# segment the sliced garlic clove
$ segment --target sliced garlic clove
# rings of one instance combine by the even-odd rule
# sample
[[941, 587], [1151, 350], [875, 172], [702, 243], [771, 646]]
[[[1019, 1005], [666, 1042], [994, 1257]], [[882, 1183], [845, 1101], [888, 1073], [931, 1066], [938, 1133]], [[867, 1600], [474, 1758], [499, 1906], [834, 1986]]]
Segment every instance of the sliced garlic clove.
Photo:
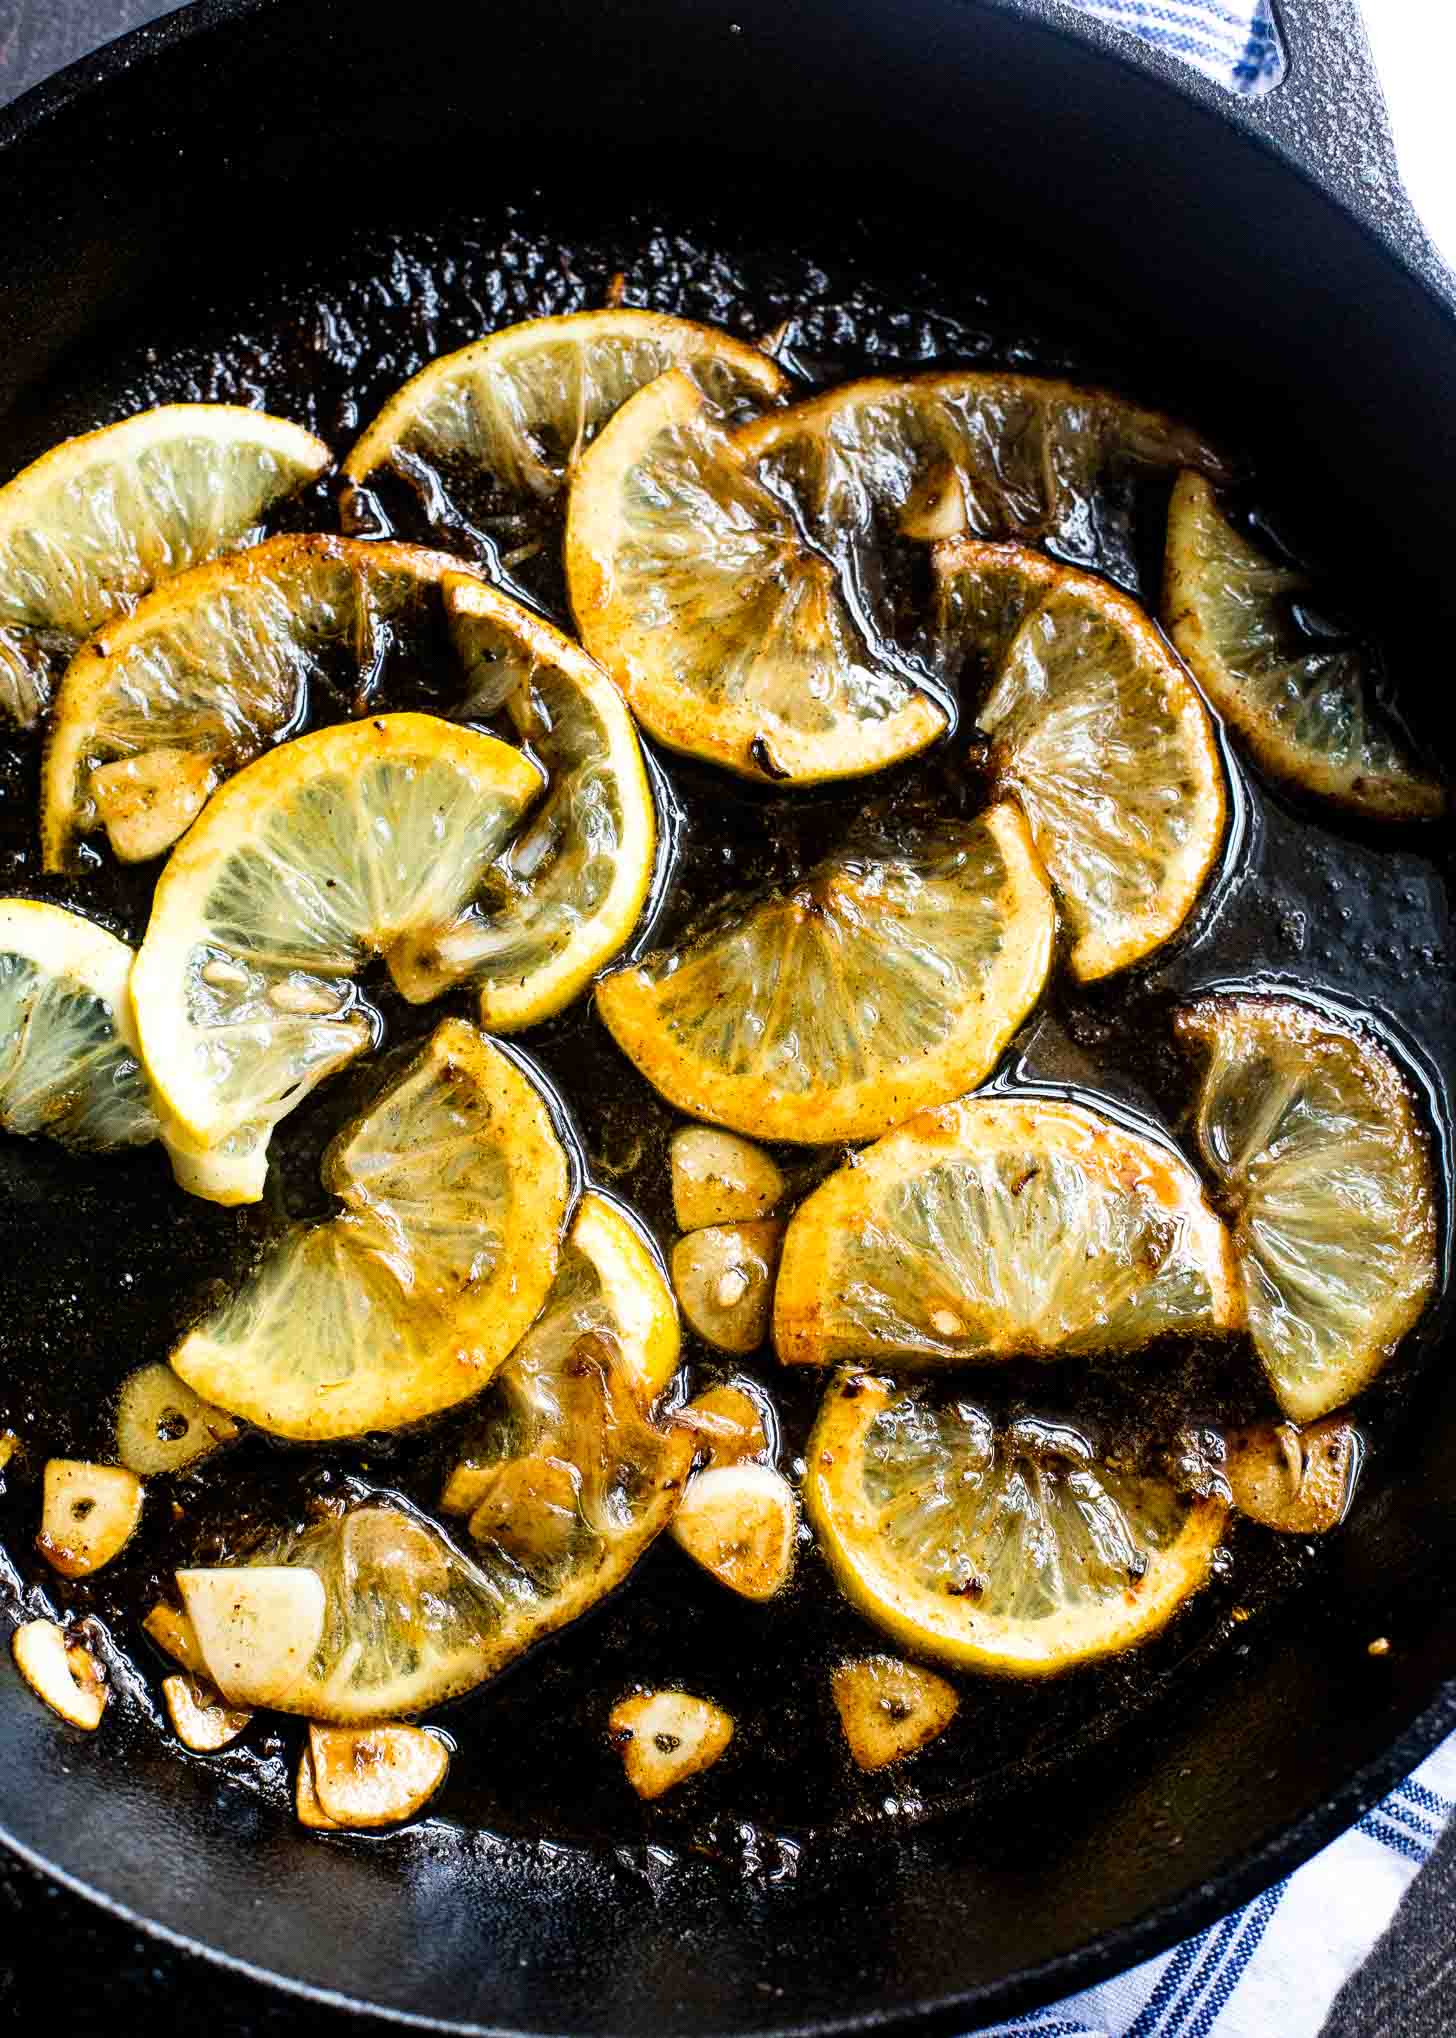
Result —
[[673, 1413], [673, 1423], [690, 1429], [707, 1449], [711, 1466], [732, 1465], [745, 1459], [766, 1457], [769, 1450], [767, 1425], [759, 1405], [745, 1388], [727, 1384], [711, 1388]]
[[1291, 1423], [1263, 1424], [1227, 1436], [1224, 1472], [1235, 1506], [1250, 1518], [1284, 1533], [1310, 1536], [1336, 1528], [1348, 1513], [1364, 1457], [1364, 1440], [1350, 1419], [1333, 1415], [1301, 1430]]
[[609, 1738], [621, 1753], [628, 1781], [640, 1797], [650, 1801], [713, 1765], [726, 1750], [735, 1732], [732, 1717], [712, 1703], [673, 1689], [629, 1696], [615, 1705], [609, 1718]]
[[185, 832], [207, 801], [216, 779], [212, 760], [208, 755], [161, 747], [100, 767], [90, 774], [90, 790], [113, 852], [123, 862], [147, 861], [163, 853]]
[[129, 1469], [54, 1458], [46, 1464], [43, 1479], [42, 1524], [35, 1545], [53, 1569], [68, 1579], [90, 1575], [112, 1561], [130, 1539], [140, 1519], [143, 1495], [141, 1483]]
[[332, 1825], [363, 1829], [394, 1825], [416, 1814], [440, 1787], [449, 1767], [450, 1751], [445, 1741], [427, 1729], [400, 1723], [352, 1729], [312, 1724], [309, 1731], [309, 1761], [317, 1804]]
[[469, 1520], [468, 1529], [474, 1541], [495, 1544], [528, 1567], [554, 1564], [564, 1557], [580, 1522], [578, 1499], [581, 1477], [575, 1466], [559, 1457], [534, 1453], [500, 1464]]
[[943, 1732], [958, 1711], [958, 1693], [945, 1679], [889, 1655], [883, 1654], [842, 1664], [832, 1673], [831, 1690], [851, 1755], [861, 1769], [873, 1772], [916, 1753]]
[[305, 1747], [300, 1758], [295, 1787], [295, 1813], [299, 1823], [310, 1830], [339, 1831], [337, 1824], [325, 1814], [318, 1798], [310, 1750]]
[[229, 1707], [211, 1685], [195, 1676], [182, 1674], [170, 1676], [163, 1680], [162, 1691], [174, 1732], [183, 1745], [195, 1753], [213, 1753], [228, 1745], [242, 1733], [251, 1721], [252, 1713], [245, 1709]]
[[486, 1495], [495, 1476], [496, 1467], [463, 1461], [452, 1469], [441, 1495], [439, 1506], [441, 1512], [455, 1516], [468, 1516], [474, 1512]]
[[754, 1602], [768, 1600], [784, 1588], [792, 1572], [798, 1524], [797, 1502], [790, 1484], [774, 1468], [751, 1461], [704, 1470], [690, 1479], [668, 1531], [688, 1555], [724, 1585]]
[[192, 1675], [205, 1678], [208, 1673], [192, 1622], [185, 1613], [162, 1602], [157, 1602], [143, 1619], [142, 1628], [163, 1651]]
[[699, 1229], [679, 1240], [673, 1251], [671, 1267], [674, 1288], [685, 1318], [700, 1336], [719, 1349], [741, 1356], [758, 1348], [767, 1336], [773, 1287], [784, 1231], [783, 1222], [773, 1219]]
[[145, 1477], [180, 1472], [241, 1434], [241, 1427], [233, 1417], [203, 1400], [166, 1365], [159, 1363], [143, 1367], [129, 1376], [120, 1390], [116, 1424], [117, 1456], [130, 1471]]
[[303, 1674], [321, 1639], [325, 1612], [325, 1587], [316, 1573], [306, 1567], [245, 1566], [177, 1571], [176, 1580], [203, 1659], [206, 1673], [229, 1704], [260, 1708], [279, 1705]]
[[12, 1651], [16, 1665], [29, 1687], [54, 1713], [79, 1728], [94, 1732], [102, 1719], [109, 1691], [91, 1652], [79, 1643], [69, 1642], [63, 1630], [54, 1621], [38, 1619], [22, 1624], [12, 1635]]
[[672, 1139], [670, 1151], [673, 1203], [677, 1224], [684, 1233], [719, 1224], [758, 1219], [769, 1215], [785, 1197], [786, 1183], [781, 1171], [761, 1148], [738, 1135], [712, 1127], [691, 1124], [679, 1130]]

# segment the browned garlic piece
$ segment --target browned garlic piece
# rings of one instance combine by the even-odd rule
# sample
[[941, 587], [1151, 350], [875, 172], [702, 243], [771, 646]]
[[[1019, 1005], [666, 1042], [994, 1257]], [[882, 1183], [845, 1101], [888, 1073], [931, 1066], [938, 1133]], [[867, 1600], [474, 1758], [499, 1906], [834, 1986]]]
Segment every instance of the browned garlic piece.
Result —
[[640, 1797], [650, 1801], [713, 1765], [727, 1749], [735, 1730], [731, 1716], [712, 1703], [673, 1689], [629, 1696], [615, 1705], [609, 1718], [609, 1737], [621, 1754], [629, 1783]]
[[444, 1739], [424, 1728], [405, 1724], [384, 1724], [361, 1728], [344, 1728], [311, 1724], [306, 1758], [317, 1807], [329, 1824], [365, 1830], [397, 1824], [417, 1813], [442, 1785], [449, 1766], [450, 1750]]
[[673, 1285], [685, 1318], [700, 1336], [719, 1349], [741, 1356], [761, 1346], [768, 1331], [774, 1280], [785, 1228], [781, 1221], [769, 1219], [756, 1222], [720, 1225], [688, 1233], [674, 1248], [671, 1265]]
[[185, 1670], [195, 1676], [207, 1678], [206, 1667], [192, 1622], [185, 1613], [163, 1602], [157, 1602], [142, 1620], [142, 1628], [156, 1644]]
[[1229, 1435], [1226, 1441], [1225, 1476], [1235, 1505], [1248, 1517], [1274, 1529], [1298, 1535], [1318, 1534], [1336, 1527], [1348, 1512], [1364, 1455], [1363, 1439], [1349, 1418], [1333, 1415], [1301, 1430], [1291, 1423], [1261, 1425]]
[[178, 1673], [163, 1680], [162, 1691], [173, 1730], [184, 1746], [195, 1753], [213, 1753], [228, 1745], [240, 1735], [251, 1721], [252, 1713], [247, 1709], [229, 1707], [210, 1684], [194, 1675]]
[[793, 1490], [779, 1472], [761, 1463], [746, 1461], [707, 1469], [690, 1480], [668, 1530], [684, 1551], [721, 1583], [754, 1602], [768, 1600], [784, 1588], [793, 1570], [799, 1511]]
[[35, 1544], [52, 1568], [68, 1579], [90, 1575], [112, 1561], [130, 1539], [139, 1521], [144, 1493], [140, 1482], [130, 1470], [73, 1460], [50, 1459], [43, 1476], [42, 1525]]
[[861, 1769], [873, 1772], [916, 1753], [943, 1732], [958, 1711], [958, 1694], [945, 1679], [887, 1654], [881, 1654], [841, 1664], [831, 1675], [832, 1694], [852, 1757]]
[[29, 1687], [50, 1709], [72, 1725], [92, 1732], [100, 1724], [109, 1692], [92, 1652], [79, 1643], [70, 1641], [61, 1627], [47, 1619], [36, 1619], [17, 1627], [12, 1638], [12, 1651], [16, 1665]]
[[691, 1125], [678, 1130], [671, 1142], [671, 1173], [674, 1210], [679, 1229], [687, 1233], [705, 1227], [763, 1218], [775, 1210], [787, 1192], [783, 1173], [763, 1150], [743, 1137], [711, 1126]]
[[676, 1424], [689, 1428], [707, 1449], [710, 1466], [732, 1465], [746, 1459], [767, 1457], [769, 1446], [767, 1430], [761, 1409], [746, 1388], [725, 1384], [713, 1387], [678, 1409], [671, 1418]]
[[118, 1402], [116, 1428], [117, 1454], [124, 1466], [144, 1477], [181, 1471], [242, 1433], [237, 1420], [203, 1400], [165, 1364], [157, 1363], [140, 1368], [123, 1383]]
[[212, 757], [175, 748], [160, 748], [104, 765], [90, 773], [90, 792], [116, 857], [125, 862], [147, 861], [162, 854], [185, 832], [207, 801], [216, 779]]

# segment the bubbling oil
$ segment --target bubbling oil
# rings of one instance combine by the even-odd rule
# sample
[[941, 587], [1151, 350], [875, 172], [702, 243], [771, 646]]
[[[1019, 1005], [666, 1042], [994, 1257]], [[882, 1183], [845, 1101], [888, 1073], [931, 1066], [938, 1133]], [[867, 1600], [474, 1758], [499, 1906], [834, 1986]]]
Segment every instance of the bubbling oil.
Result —
[[[685, 1850], [782, 1880], [816, 1836], [922, 1818], [1005, 1790], [1165, 1706], [1278, 1614], [1318, 1554], [1238, 1523], [1211, 1587], [1146, 1649], [1045, 1687], [966, 1681], [957, 1721], [890, 1789], [851, 1770], [829, 1700], [829, 1664], [880, 1641], [844, 1603], [807, 1536], [790, 1591], [759, 1607], [723, 1592], [662, 1542], [615, 1601], [443, 1716], [461, 1750], [434, 1813], [470, 1827], [627, 1850], [639, 1864]], [[1157, 363], [1139, 362], [1082, 307], [1061, 305], [1013, 280], [970, 286], [957, 249], [918, 275], [893, 277], [873, 233], [829, 263], [816, 247], [745, 245], [726, 227], [694, 233], [641, 213], [566, 245], [529, 206], [497, 217], [357, 235], [324, 263], [250, 282], [188, 330], [164, 328], [70, 364], [9, 418], [2, 458], [8, 473], [62, 436], [167, 400], [252, 401], [311, 426], [342, 451], [388, 393], [432, 356], [517, 319], [593, 306], [621, 271], [630, 302], [719, 323], [747, 339], [777, 329], [786, 366], [807, 385], [928, 364], [991, 366], [1116, 382], [1141, 399], [1181, 408]], [[297, 1219], [326, 1214], [317, 1168], [323, 1145], [384, 1079], [379, 1057], [340, 1076], [280, 1127], [264, 1203], [230, 1212], [181, 1196], [157, 1150], [82, 1163], [41, 1142], [0, 1146], [8, 1245], [0, 1265], [1, 1419], [24, 1443], [0, 1497], [7, 1595], [93, 1617], [147, 1677], [117, 1671], [110, 1733], [162, 1735], [151, 1696], [159, 1669], [136, 1624], [178, 1562], [223, 1560], [277, 1521], [345, 1492], [385, 1492], [431, 1511], [472, 1411], [458, 1411], [418, 1432], [311, 1451], [256, 1438], [149, 1496], [142, 1529], [121, 1561], [62, 1592], [33, 1548], [43, 1461], [53, 1454], [110, 1456], [115, 1388], [134, 1367], [156, 1358]], [[1140, 970], [1088, 988], [1060, 976], [993, 1079], [1098, 1101], [1161, 1137], [1185, 1124], [1193, 1089], [1169, 1025], [1175, 1006], [1211, 985], [1294, 986], [1374, 1024], [1414, 1076], [1438, 1134], [1448, 1118], [1453, 974], [1448, 875], [1428, 836], [1334, 827], [1256, 782], [1226, 750], [1235, 817], [1223, 866], [1182, 938]], [[795, 881], [875, 804], [887, 827], [984, 803], [962, 744], [895, 768], [870, 785], [775, 793], [663, 754], [649, 755], [665, 846], [633, 954], [669, 938], [742, 887]], [[1010, 1365], [956, 1383], [997, 1415], [1052, 1415], [1123, 1448], [1152, 1448], [1186, 1425], [1216, 1427], [1268, 1415], [1271, 1401], [1250, 1351], [1187, 1341], [1110, 1367]], [[673, 1240], [667, 1145], [677, 1121], [581, 1001], [517, 1043], [556, 1098], [581, 1174], [630, 1202], [666, 1251]], [[715, 1698], [739, 1723], [731, 1760], [647, 1814], [630, 1801], [605, 1730], [610, 1706], [635, 1684], [677, 1684]], [[445, 504], [386, 487], [355, 504], [354, 528], [430, 541], [472, 554], [565, 622], [556, 531], [546, 526], [506, 531], [459, 477]], [[153, 878], [96, 854], [81, 880], [43, 878], [35, 838], [37, 746], [0, 746], [0, 889], [60, 899], [140, 939]], [[690, 1391], [746, 1374], [772, 1399], [780, 1464], [796, 1470], [824, 1382], [777, 1366], [770, 1352], [727, 1362], [687, 1334]], [[415, 615], [393, 629], [371, 695], [375, 708], [449, 708], [459, 685], [439, 621]], [[285, 1798], [300, 1734], [296, 1723], [263, 1720], [211, 1763], [239, 1787]], [[1391, 1474], [1420, 1335], [1361, 1404], [1372, 1482]], [[1157, 586], [1157, 491], [1114, 520], [1106, 571], [1146, 598]], [[372, 980], [388, 1065], [468, 998], [413, 1009]], [[317, 686], [308, 713], [316, 724], [349, 714], [355, 677], [343, 668]], [[338, 506], [323, 485], [284, 511], [286, 528], [339, 528]], [[774, 1150], [793, 1185], [804, 1188], [841, 1155]]]

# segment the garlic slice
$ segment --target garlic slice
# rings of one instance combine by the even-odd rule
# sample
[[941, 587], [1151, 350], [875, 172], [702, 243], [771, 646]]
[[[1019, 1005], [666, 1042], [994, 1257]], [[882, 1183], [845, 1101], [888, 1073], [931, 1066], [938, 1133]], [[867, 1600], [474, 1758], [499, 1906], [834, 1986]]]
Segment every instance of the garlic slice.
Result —
[[252, 1719], [252, 1713], [246, 1709], [229, 1707], [211, 1685], [193, 1675], [177, 1674], [163, 1680], [162, 1691], [173, 1730], [184, 1746], [195, 1753], [213, 1753], [228, 1745], [244, 1731]]
[[139, 1521], [144, 1493], [140, 1482], [130, 1470], [81, 1461], [52, 1459], [46, 1465], [43, 1478], [42, 1525], [35, 1544], [52, 1568], [68, 1579], [88, 1576], [112, 1561], [130, 1539]]
[[794, 1492], [780, 1472], [760, 1463], [742, 1462], [708, 1469], [691, 1478], [668, 1530], [684, 1551], [721, 1583], [749, 1600], [765, 1601], [783, 1589], [792, 1573], [799, 1514]]
[[94, 1732], [101, 1720], [108, 1700], [108, 1689], [94, 1656], [81, 1644], [69, 1641], [61, 1627], [48, 1619], [38, 1619], [22, 1624], [12, 1635], [12, 1652], [18, 1669], [34, 1693], [55, 1713], [76, 1727]]
[[947, 1729], [959, 1706], [958, 1693], [945, 1679], [886, 1653], [839, 1665], [832, 1674], [831, 1689], [851, 1755], [861, 1769], [872, 1772], [914, 1754]]
[[207, 1678], [206, 1665], [191, 1621], [185, 1613], [163, 1602], [157, 1602], [142, 1620], [142, 1628], [156, 1644], [185, 1670], [195, 1676]]
[[259, 1566], [180, 1570], [175, 1575], [209, 1677], [229, 1704], [248, 1707], [279, 1706], [304, 1672], [321, 1638], [325, 1612], [325, 1592], [322, 1580], [308, 1567]]
[[324, 1813], [318, 1798], [310, 1751], [306, 1746], [301, 1755], [295, 1783], [295, 1814], [299, 1823], [310, 1830], [339, 1831], [337, 1824]]
[[743, 1356], [762, 1344], [767, 1334], [776, 1272], [784, 1231], [782, 1221], [770, 1219], [755, 1222], [721, 1225], [691, 1232], [674, 1246], [671, 1264], [673, 1285], [682, 1311], [692, 1328], [707, 1342], [724, 1351]]
[[613, 1709], [609, 1719], [609, 1737], [621, 1754], [629, 1783], [642, 1799], [652, 1800], [713, 1765], [727, 1748], [734, 1734], [733, 1718], [714, 1704], [674, 1689], [624, 1697]]
[[1301, 1430], [1291, 1423], [1265, 1424], [1228, 1435], [1224, 1471], [1235, 1506], [1248, 1517], [1276, 1530], [1297, 1535], [1321, 1534], [1339, 1525], [1348, 1512], [1365, 1453], [1361, 1433], [1347, 1417], [1331, 1416]]
[[752, 1395], [742, 1386], [723, 1383], [704, 1392], [673, 1413], [673, 1423], [690, 1429], [707, 1449], [711, 1466], [733, 1465], [745, 1459], [766, 1457], [769, 1450], [767, 1427], [762, 1411]]
[[117, 1454], [124, 1466], [143, 1477], [179, 1472], [241, 1434], [241, 1427], [232, 1416], [204, 1401], [166, 1365], [158, 1362], [138, 1369], [123, 1383], [118, 1401], [116, 1424]]
[[451, 1751], [442, 1738], [425, 1728], [404, 1724], [384, 1724], [361, 1729], [310, 1725], [308, 1760], [318, 1807], [331, 1824], [363, 1830], [397, 1824], [417, 1813], [441, 1786], [448, 1770]]
[[674, 1134], [670, 1148], [673, 1203], [677, 1224], [684, 1233], [721, 1224], [758, 1219], [770, 1214], [786, 1196], [786, 1181], [780, 1169], [761, 1148], [741, 1136], [710, 1126], [688, 1125]]

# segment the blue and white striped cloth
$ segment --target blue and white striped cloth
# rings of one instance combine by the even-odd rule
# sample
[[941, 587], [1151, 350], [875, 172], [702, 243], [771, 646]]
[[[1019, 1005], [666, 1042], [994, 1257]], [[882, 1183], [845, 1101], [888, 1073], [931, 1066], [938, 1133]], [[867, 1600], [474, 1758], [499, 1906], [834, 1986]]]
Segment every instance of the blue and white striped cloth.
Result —
[[[1246, 1907], [1167, 1953], [1096, 1988], [1037, 2013], [989, 2028], [977, 2038], [1316, 2038], [1341, 1987], [1369, 1953], [1456, 1808], [1456, 1741], [1453, 1736], [1380, 1805], [1324, 1851]], [[1074, 0], [1085, 12], [1170, 51], [1235, 93], [1260, 94], [1280, 82], [1285, 62], [1268, 0]]]
[[1278, 32], [1268, 0], [1073, 0], [1084, 11], [1177, 56], [1232, 91], [1256, 96], [1271, 89], [1283, 75], [1284, 61]]

